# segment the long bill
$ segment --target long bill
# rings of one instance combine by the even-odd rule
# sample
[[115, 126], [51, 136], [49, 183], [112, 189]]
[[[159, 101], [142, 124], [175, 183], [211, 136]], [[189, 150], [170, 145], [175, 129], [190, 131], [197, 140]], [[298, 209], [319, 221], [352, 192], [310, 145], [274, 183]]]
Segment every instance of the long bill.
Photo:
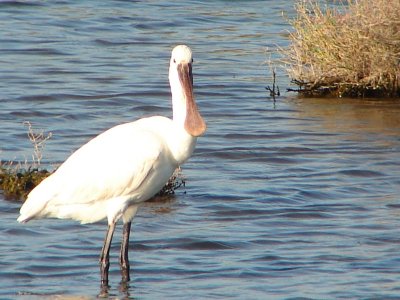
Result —
[[200, 114], [194, 99], [193, 88], [193, 81], [192, 68], [191, 64], [185, 63], [180, 63], [178, 66], [178, 73], [181, 84], [183, 89], [183, 93], [186, 101], [186, 116], [184, 126], [186, 131], [191, 135], [195, 137], [202, 135], [206, 130], [206, 124]]

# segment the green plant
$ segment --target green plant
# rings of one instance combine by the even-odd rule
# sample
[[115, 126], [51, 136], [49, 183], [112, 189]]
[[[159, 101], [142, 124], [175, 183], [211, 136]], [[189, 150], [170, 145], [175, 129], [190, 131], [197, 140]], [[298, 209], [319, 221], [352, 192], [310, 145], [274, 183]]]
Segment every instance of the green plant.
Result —
[[43, 170], [33, 169], [30, 166], [28, 169], [20, 168], [20, 166], [12, 166], [12, 163], [7, 166], [0, 165], [0, 186], [4, 193], [5, 198], [11, 200], [18, 200], [25, 199], [29, 192], [45, 178], [50, 174], [47, 170]]

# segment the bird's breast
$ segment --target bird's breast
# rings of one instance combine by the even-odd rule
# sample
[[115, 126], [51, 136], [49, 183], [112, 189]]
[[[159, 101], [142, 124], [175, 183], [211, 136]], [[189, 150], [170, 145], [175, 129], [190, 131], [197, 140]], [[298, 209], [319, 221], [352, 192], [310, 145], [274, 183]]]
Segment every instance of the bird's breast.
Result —
[[143, 129], [147, 130], [158, 136], [158, 139], [165, 145], [178, 166], [184, 163], [192, 154], [194, 150], [196, 144], [197, 138], [187, 133], [187, 132], [181, 124], [172, 120], [168, 118], [159, 116], [154, 116], [156, 117], [151, 117], [142, 119], [137, 121], [139, 126], [143, 126]]

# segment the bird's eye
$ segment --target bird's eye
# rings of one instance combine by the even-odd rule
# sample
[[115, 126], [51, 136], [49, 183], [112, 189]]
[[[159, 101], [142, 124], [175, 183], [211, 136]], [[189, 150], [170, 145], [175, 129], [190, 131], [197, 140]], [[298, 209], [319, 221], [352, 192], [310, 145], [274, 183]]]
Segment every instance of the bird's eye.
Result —
[[193, 64], [194, 60], [193, 57], [191, 61]]
[[176, 59], [173, 59], [173, 62], [176, 63]]

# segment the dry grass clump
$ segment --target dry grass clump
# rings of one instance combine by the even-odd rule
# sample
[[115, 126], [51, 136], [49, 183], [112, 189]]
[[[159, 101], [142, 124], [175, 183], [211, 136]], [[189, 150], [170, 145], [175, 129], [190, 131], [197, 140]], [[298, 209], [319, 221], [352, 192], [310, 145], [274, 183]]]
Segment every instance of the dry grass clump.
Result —
[[290, 36], [291, 44], [287, 49], [283, 49], [285, 67], [293, 81], [300, 87], [298, 91], [307, 95], [368, 96], [379, 96], [396, 97], [400, 96], [400, 0], [350, 0], [335, 6], [326, 6], [322, 9], [319, 3], [314, 0], [303, 0], [296, 4], [297, 17], [290, 22], [294, 29]]

